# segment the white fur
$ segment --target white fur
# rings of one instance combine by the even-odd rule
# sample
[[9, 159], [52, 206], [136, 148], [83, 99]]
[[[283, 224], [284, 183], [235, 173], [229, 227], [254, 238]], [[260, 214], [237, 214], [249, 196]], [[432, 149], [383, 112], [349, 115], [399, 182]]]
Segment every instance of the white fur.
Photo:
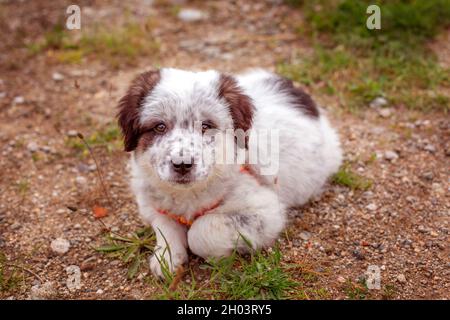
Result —
[[[250, 242], [254, 249], [271, 246], [285, 226], [287, 207], [302, 205], [312, 197], [319, 194], [327, 178], [338, 170], [342, 157], [338, 137], [321, 110], [319, 119], [305, 115], [298, 109], [293, 107], [289, 96], [273, 88], [266, 80], [276, 76], [266, 71], [256, 70], [235, 77], [243, 91], [251, 98], [256, 109], [253, 118], [253, 129], [280, 129], [278, 185], [272, 186], [272, 177], [261, 177], [268, 185], [259, 183], [254, 177], [239, 171], [239, 165], [209, 164], [194, 167], [192, 175], [193, 183], [181, 186], [172, 183], [169, 162], [173, 148], [190, 149], [184, 146], [182, 137], [190, 137], [194, 142], [200, 138], [190, 130], [178, 126], [186, 119], [190, 121], [203, 120], [207, 117], [216, 122], [220, 130], [233, 127], [233, 122], [225, 102], [217, 97], [217, 87], [220, 74], [215, 71], [191, 72], [174, 69], [162, 69], [160, 81], [144, 101], [140, 119], [142, 124], [155, 119], [175, 118], [175, 129], [144, 152], [133, 151], [131, 159], [132, 188], [136, 196], [140, 214], [144, 222], [152, 226], [157, 236], [157, 248], [150, 260], [151, 271], [156, 275], [162, 276], [160, 261], [165, 258], [171, 272], [187, 261], [187, 248], [203, 258], [226, 256], [234, 250], [245, 251], [249, 249], [243, 237]], [[197, 210], [210, 206], [219, 199], [224, 199], [223, 204], [211, 212], [197, 219], [189, 229], [170, 218], [157, 212], [156, 209], [163, 209], [190, 219]], [[193, 151], [190, 155], [197, 161], [200, 156]]]

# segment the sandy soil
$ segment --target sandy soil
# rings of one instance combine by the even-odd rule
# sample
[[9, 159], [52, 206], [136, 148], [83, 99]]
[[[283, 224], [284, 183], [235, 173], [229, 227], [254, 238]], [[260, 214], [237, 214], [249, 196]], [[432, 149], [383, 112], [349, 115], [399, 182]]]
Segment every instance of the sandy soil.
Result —
[[[1, 4], [3, 38], [0, 45], [0, 102], [0, 249], [10, 261], [22, 264], [38, 276], [26, 275], [26, 285], [13, 293], [0, 292], [0, 298], [27, 298], [32, 296], [32, 286], [40, 286], [39, 279], [53, 283], [57, 299], [138, 299], [151, 298], [155, 288], [147, 281], [148, 269], [131, 281], [126, 278], [127, 267], [120, 261], [108, 258], [92, 249], [103, 242], [103, 226], [92, 216], [93, 204], [109, 205], [105, 201], [92, 158], [80, 155], [68, 143], [68, 132], [75, 130], [88, 136], [114, 121], [115, 106], [131, 78], [141, 71], [157, 65], [199, 69], [212, 68], [235, 73], [249, 67], [263, 67], [274, 70], [277, 63], [309, 51], [308, 43], [296, 35], [295, 26], [302, 13], [282, 5], [274, 6], [275, 1], [192, 2], [180, 6], [199, 8], [210, 15], [204, 20], [191, 23], [180, 21], [168, 5], [149, 5], [150, 1], [83, 1], [83, 29], [97, 23], [120, 25], [127, 14], [137, 21], [151, 21], [153, 26], [148, 35], [161, 43], [158, 55], [140, 57], [135, 65], [112, 68], [101, 59], [89, 57], [80, 64], [61, 64], [54, 61], [51, 51], [31, 57], [21, 43], [28, 43], [37, 39], [64, 14], [68, 1], [35, 1], [25, 4], [8, 2]], [[398, 106], [392, 108], [392, 113], [384, 117], [371, 108], [356, 114], [343, 110], [334, 99], [310, 92], [319, 103], [326, 106], [333, 123], [339, 130], [346, 156], [353, 170], [374, 181], [369, 191], [354, 191], [339, 185], [328, 185], [322, 198], [292, 212], [288, 236], [280, 240], [285, 259], [309, 264], [321, 275], [314, 287], [326, 289], [328, 298], [341, 299], [348, 297], [343, 285], [346, 279], [357, 282], [371, 264], [380, 267], [382, 290], [370, 290], [367, 298], [424, 299], [450, 299], [449, 226], [449, 190], [450, 122], [447, 114], [422, 113]], [[103, 223], [125, 234], [140, 227], [133, 198], [128, 188], [126, 169], [127, 154], [119, 150], [108, 151], [103, 148], [94, 149], [114, 204]], [[73, 292], [68, 291], [66, 268], [70, 265], [82, 266], [82, 288]], [[56, 238], [66, 238], [70, 243], [70, 250], [62, 255], [54, 254], [49, 245]], [[62, 80], [53, 80], [55, 72], [64, 76]]]

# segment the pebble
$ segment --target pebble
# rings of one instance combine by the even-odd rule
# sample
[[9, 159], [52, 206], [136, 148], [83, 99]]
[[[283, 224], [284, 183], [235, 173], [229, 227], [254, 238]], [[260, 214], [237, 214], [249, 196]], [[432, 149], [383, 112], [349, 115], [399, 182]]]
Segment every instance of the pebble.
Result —
[[399, 274], [397, 277], [397, 281], [401, 283], [406, 283], [406, 278], [404, 274]]
[[430, 181], [433, 180], [434, 176], [433, 172], [429, 171], [430, 172], [426, 172], [422, 175], [422, 179], [423, 178]]
[[79, 186], [85, 186], [87, 183], [87, 179], [83, 176], [77, 176], [75, 179], [76, 184]]
[[105, 292], [101, 289], [98, 289], [96, 292], [96, 294], [100, 295], [104, 293]]
[[57, 296], [57, 292], [52, 282], [48, 281], [41, 285], [38, 284], [31, 287], [31, 289], [29, 299], [34, 300], [42, 300], [51, 299]]
[[367, 209], [371, 211], [375, 211], [377, 209], [377, 205], [373, 203], [372, 203], [368, 205], [367, 204], [366, 209]]
[[364, 260], [365, 258], [364, 254], [359, 250], [357, 249], [352, 252], [352, 253], [354, 257], [358, 260]]
[[390, 151], [386, 151], [384, 155], [385, 159], [386, 159], [390, 161], [392, 161], [398, 159], [399, 156], [398, 155], [395, 151], [389, 150]]
[[302, 240], [306, 241], [310, 239], [312, 235], [311, 233], [306, 231], [302, 231], [299, 235], [299, 236]]
[[70, 242], [67, 240], [63, 238], [57, 238], [51, 242], [51, 248], [53, 252], [61, 255], [66, 253], [69, 251], [70, 247]]
[[182, 9], [178, 14], [178, 18], [183, 21], [186, 22], [194, 22], [202, 20], [207, 17], [206, 16], [204, 12], [196, 9]]
[[2, 99], [6, 97], [6, 92], [0, 92], [0, 99]]
[[389, 118], [392, 114], [392, 110], [389, 108], [383, 108], [379, 110], [378, 113], [381, 117], [385, 118]]
[[337, 281], [341, 283], [345, 283], [346, 281], [346, 279], [344, 277], [340, 276], [338, 276]]
[[429, 152], [432, 153], [436, 152], [436, 149], [434, 145], [430, 144], [426, 144], [424, 147], [424, 150]]
[[10, 230], [17, 230], [21, 228], [21, 224], [18, 222], [13, 222], [15, 223], [11, 224], [10, 228], [12, 229]]
[[76, 130], [70, 130], [65, 134], [69, 137], [77, 137], [78, 133]]
[[33, 142], [29, 142], [27, 146], [28, 151], [32, 152], [33, 153], [37, 152], [39, 148], [39, 147], [36, 142], [32, 141]]
[[385, 106], [389, 103], [388, 102], [384, 97], [377, 97], [370, 103], [370, 107], [375, 108], [377, 108]]
[[20, 104], [24, 104], [25, 102], [25, 98], [22, 96], [16, 96], [13, 100], [13, 104], [15, 105]]
[[55, 72], [52, 75], [52, 79], [55, 81], [61, 81], [65, 78], [64, 77], [61, 73]]

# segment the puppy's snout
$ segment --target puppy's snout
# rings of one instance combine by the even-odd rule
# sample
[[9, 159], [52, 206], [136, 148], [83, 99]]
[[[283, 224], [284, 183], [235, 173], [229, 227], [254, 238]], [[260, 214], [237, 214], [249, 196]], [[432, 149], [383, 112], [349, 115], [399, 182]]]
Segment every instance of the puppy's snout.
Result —
[[189, 172], [192, 168], [193, 167], [194, 159], [192, 158], [191, 157], [190, 161], [183, 161], [179, 163], [172, 161], [172, 166], [174, 171], [180, 174], [185, 174]]

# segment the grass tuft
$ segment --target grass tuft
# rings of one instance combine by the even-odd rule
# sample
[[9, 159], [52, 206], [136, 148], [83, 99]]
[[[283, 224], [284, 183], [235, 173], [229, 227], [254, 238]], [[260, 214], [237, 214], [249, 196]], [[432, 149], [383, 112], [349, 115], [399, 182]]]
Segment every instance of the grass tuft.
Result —
[[353, 190], [361, 190], [365, 191], [371, 188], [373, 184], [372, 180], [364, 177], [352, 171], [348, 164], [344, 164], [339, 170], [332, 178], [332, 182], [339, 185], [345, 186]]
[[[111, 152], [122, 149], [123, 145], [122, 142], [120, 129], [118, 128], [116, 124], [109, 124], [103, 128], [93, 133], [85, 138], [85, 139], [89, 146], [94, 147], [101, 147], [106, 148], [107, 152]], [[70, 137], [66, 139], [66, 145], [70, 148], [75, 150], [84, 156], [88, 156], [89, 154], [86, 144], [77, 137]]]
[[34, 55], [44, 52], [53, 57], [59, 62], [64, 63], [78, 63], [82, 62], [84, 58], [91, 58], [100, 60], [106, 62], [112, 67], [117, 68], [123, 65], [135, 65], [138, 57], [144, 55], [154, 55], [159, 51], [159, 46], [158, 42], [148, 36], [148, 32], [149, 24], [143, 25], [133, 23], [128, 23], [123, 26], [110, 29], [98, 27], [93, 30], [83, 33], [80, 38], [75, 39], [60, 25], [56, 25], [53, 29], [46, 33], [43, 40], [28, 45], [29, 52]]
[[111, 257], [118, 258], [128, 265], [127, 277], [130, 279], [134, 278], [146, 261], [148, 256], [153, 252], [155, 240], [155, 236], [153, 232], [150, 228], [143, 228], [127, 236], [123, 236], [111, 233], [106, 236], [106, 243], [99, 247], [95, 248], [96, 251], [104, 253]]

